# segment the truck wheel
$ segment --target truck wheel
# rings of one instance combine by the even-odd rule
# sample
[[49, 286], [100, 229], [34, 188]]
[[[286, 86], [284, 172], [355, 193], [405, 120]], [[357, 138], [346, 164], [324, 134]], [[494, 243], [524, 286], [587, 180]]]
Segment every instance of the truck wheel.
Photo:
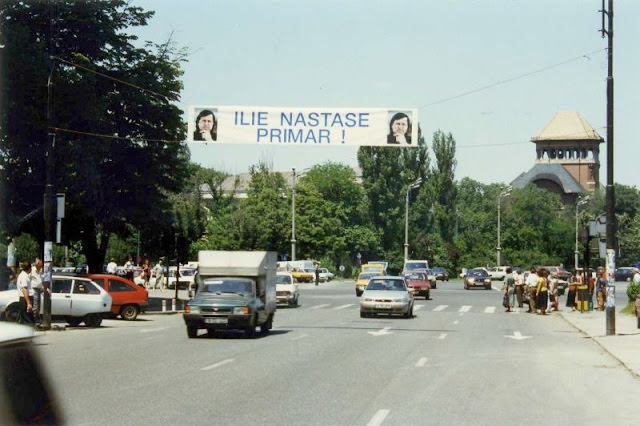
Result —
[[272, 314], [268, 317], [267, 321], [260, 326], [260, 330], [262, 335], [264, 335], [268, 334], [269, 330], [272, 328], [273, 314]]
[[129, 304], [122, 307], [120, 311], [120, 316], [125, 320], [132, 321], [136, 319], [138, 315], [138, 308], [134, 305]]
[[73, 317], [70, 316], [65, 318], [67, 323], [71, 326], [73, 327], [77, 327], [82, 321], [82, 318], [74, 317]]
[[189, 338], [196, 338], [198, 333], [198, 328], [195, 326], [187, 326], [187, 334]]
[[84, 317], [84, 321], [87, 327], [98, 327], [101, 325], [102, 319], [103, 318], [96, 314], [89, 314]]

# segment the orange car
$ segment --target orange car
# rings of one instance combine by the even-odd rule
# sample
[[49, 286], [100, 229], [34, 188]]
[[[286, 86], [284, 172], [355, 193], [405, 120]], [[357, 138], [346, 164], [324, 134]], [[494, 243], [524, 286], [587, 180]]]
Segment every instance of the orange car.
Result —
[[135, 320], [140, 312], [145, 310], [148, 305], [148, 291], [142, 287], [125, 278], [119, 276], [106, 274], [91, 274], [87, 277], [95, 282], [112, 296], [112, 302], [111, 313], [115, 316], [119, 315], [125, 320]]

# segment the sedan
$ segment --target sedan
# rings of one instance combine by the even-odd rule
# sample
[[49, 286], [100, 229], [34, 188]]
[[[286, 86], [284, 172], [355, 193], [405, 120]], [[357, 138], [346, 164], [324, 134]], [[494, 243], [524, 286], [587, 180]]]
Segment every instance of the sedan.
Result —
[[[51, 312], [52, 318], [63, 318], [72, 326], [77, 326], [83, 321], [89, 327], [97, 327], [101, 325], [103, 317], [110, 314], [112, 303], [112, 298], [104, 289], [88, 278], [71, 276], [54, 275], [51, 290]], [[20, 313], [19, 293], [17, 288], [0, 292], [0, 316], [10, 321], [17, 321]]]
[[418, 272], [406, 274], [404, 277], [408, 287], [413, 290], [414, 296], [424, 296], [426, 300], [430, 300], [430, 294], [431, 286], [429, 281], [425, 273]]
[[632, 267], [618, 267], [620, 268], [616, 268], [614, 275], [615, 279], [615, 281], [631, 281], [633, 277], [634, 272]]
[[372, 277], [382, 275], [378, 272], [363, 272], [359, 274], [359, 275], [356, 281], [355, 286], [356, 296], [360, 297], [364, 291], [369, 281]]
[[330, 272], [327, 268], [320, 268], [320, 273], [319, 277], [321, 282], [327, 282], [331, 281], [334, 277], [334, 274]]
[[125, 320], [135, 320], [140, 312], [145, 310], [148, 305], [148, 291], [144, 288], [123, 277], [105, 274], [92, 274], [88, 277], [109, 293], [112, 298], [112, 302], [111, 313], [115, 316], [119, 316]]
[[276, 298], [278, 304], [285, 304], [291, 307], [298, 306], [299, 300], [299, 292], [298, 285], [293, 278], [292, 274], [285, 272], [277, 272], [276, 277]]
[[484, 269], [478, 268], [468, 270], [464, 278], [464, 289], [468, 290], [473, 287], [483, 287], [488, 290], [492, 289], [491, 288], [491, 277], [488, 272]]
[[449, 281], [449, 273], [447, 269], [443, 267], [433, 267], [433, 272], [435, 275], [436, 280], [447, 281]]
[[360, 302], [360, 317], [362, 318], [378, 314], [397, 315], [401, 315], [406, 318], [412, 318], [413, 314], [414, 298], [406, 284], [405, 279], [399, 276], [377, 276], [370, 279]]

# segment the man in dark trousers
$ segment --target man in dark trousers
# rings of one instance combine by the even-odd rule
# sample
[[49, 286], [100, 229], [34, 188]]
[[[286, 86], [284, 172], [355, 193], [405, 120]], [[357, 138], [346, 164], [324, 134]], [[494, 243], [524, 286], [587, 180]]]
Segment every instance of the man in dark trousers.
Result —
[[319, 265], [316, 265], [315, 272], [315, 285], [317, 286], [319, 284], [320, 278], [320, 270]]

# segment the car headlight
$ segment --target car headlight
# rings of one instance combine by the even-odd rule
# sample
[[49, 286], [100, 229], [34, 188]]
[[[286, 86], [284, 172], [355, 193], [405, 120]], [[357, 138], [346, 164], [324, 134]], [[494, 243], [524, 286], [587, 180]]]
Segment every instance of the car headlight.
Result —
[[233, 310], [233, 314], [236, 315], [248, 315], [249, 313], [249, 308], [247, 307], [234, 307]]
[[364, 298], [363, 301], [368, 302], [370, 302], [374, 300], [370, 298], [369, 298]]
[[474, 284], [475, 282], [475, 278], [470, 278], [472, 279], [469, 279], [470, 284]]
[[187, 304], [185, 308], [185, 313], [198, 314], [200, 313], [200, 308], [199, 306], [195, 306], [189, 305]]

